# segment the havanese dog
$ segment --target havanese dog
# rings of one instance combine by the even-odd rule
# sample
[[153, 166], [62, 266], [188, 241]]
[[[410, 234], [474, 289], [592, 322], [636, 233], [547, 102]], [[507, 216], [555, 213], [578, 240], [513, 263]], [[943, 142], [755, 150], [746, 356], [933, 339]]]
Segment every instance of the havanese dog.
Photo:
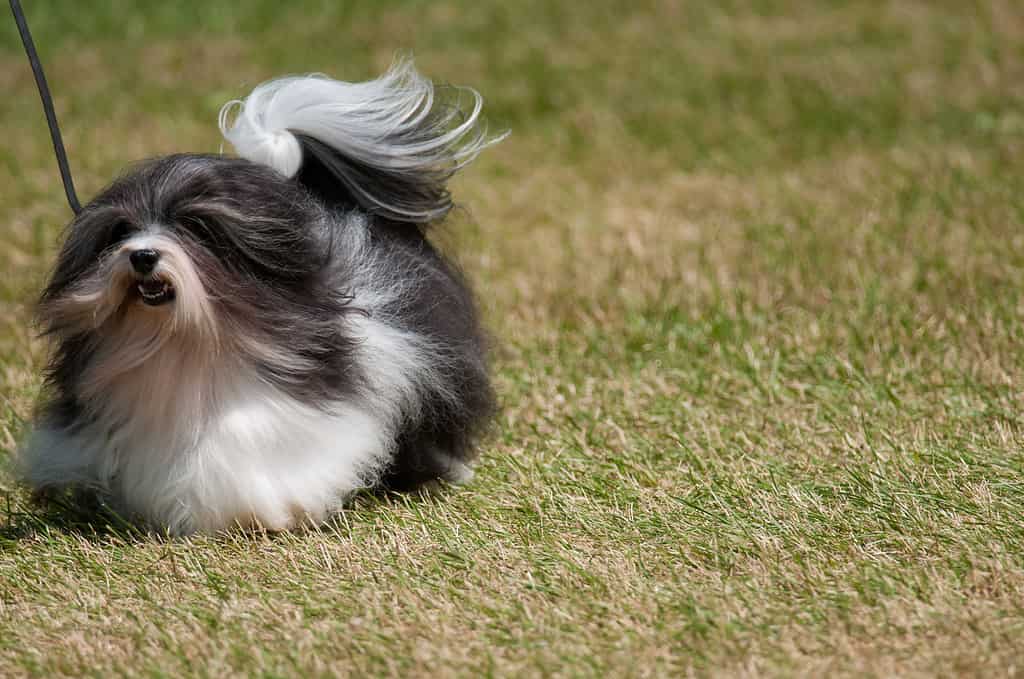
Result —
[[467, 281], [427, 238], [428, 227], [453, 209], [446, 182], [496, 140], [481, 122], [481, 97], [473, 90], [451, 88], [446, 99], [405, 60], [376, 80], [356, 84], [315, 76], [281, 78], [258, 86], [245, 100], [230, 102], [221, 110], [220, 129], [241, 156], [177, 154], [135, 165], [84, 207], [68, 227], [54, 270], [41, 296], [37, 318], [52, 347], [37, 425], [21, 453], [23, 477], [36, 490], [85, 489], [99, 493], [112, 508], [167, 533], [212, 532], [237, 526], [284, 530], [322, 521], [361, 488], [413, 489], [435, 480], [458, 482], [470, 478], [475, 442], [493, 412], [484, 335]]

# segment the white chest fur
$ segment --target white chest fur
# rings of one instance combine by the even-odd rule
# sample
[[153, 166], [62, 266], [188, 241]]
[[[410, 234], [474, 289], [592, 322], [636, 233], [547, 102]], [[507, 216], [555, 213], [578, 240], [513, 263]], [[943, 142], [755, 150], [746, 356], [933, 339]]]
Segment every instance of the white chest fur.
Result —
[[[374, 482], [392, 454], [396, 429], [403, 418], [415, 415], [417, 382], [425, 376], [415, 338], [365, 319], [361, 322], [361, 364], [367, 368], [366, 393], [324, 408], [303, 404], [257, 376], [254, 370], [225, 358], [207, 357], [169, 342], [127, 371], [104, 368], [112, 364], [99, 357], [82, 383], [82, 399], [90, 410], [89, 422], [66, 430], [44, 426], [33, 434], [23, 456], [26, 477], [34, 487], [77, 485], [97, 486], [118, 507], [173, 533], [208, 532], [242, 523], [280, 530], [305, 520], [319, 521], [354, 491]], [[122, 347], [116, 365], [129, 365]]]
[[[136, 417], [113, 426], [107, 416], [75, 431], [39, 430], [30, 444], [30, 474], [36, 482], [50, 478], [99, 486], [122, 510], [142, 516], [173, 533], [214, 530], [257, 522], [268, 529], [285, 529], [304, 519], [320, 520], [352, 492], [372, 481], [389, 457], [392, 434], [389, 423], [352, 404], [336, 403], [328, 412], [301, 404], [265, 383], [251, 378], [231, 384], [229, 392], [201, 404], [209, 410], [197, 414], [188, 394], [176, 393], [174, 400], [153, 390], [135, 410]], [[148, 420], [154, 410], [170, 420]], [[178, 406], [181, 413], [169, 414]]]

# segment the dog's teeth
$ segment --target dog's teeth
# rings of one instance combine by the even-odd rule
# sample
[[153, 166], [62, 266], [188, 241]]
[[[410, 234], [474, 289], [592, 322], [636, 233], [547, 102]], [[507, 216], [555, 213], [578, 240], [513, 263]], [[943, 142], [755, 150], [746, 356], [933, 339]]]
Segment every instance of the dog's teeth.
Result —
[[166, 295], [169, 290], [169, 286], [165, 283], [161, 286], [159, 290], [153, 291], [148, 290], [144, 283], [138, 283], [137, 288], [144, 299], [151, 300], [157, 300]]

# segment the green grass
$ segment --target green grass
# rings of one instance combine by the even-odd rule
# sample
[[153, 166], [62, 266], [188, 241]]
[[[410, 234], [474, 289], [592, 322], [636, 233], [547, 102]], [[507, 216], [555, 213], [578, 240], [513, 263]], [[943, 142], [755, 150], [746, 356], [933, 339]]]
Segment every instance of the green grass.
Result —
[[[493, 126], [512, 128], [513, 136], [480, 159], [453, 188], [467, 210], [442, 230], [477, 286], [498, 345], [495, 369], [503, 409], [471, 485], [428, 496], [361, 498], [320, 532], [156, 540], [105, 516], [36, 506], [0, 472], [0, 675], [701, 675], [1010, 675], [1021, 672], [1024, 620], [1024, 11], [1014, 2], [812, 2], [775, 0], [595, 2], [206, 2], [72, 3], [50, 0], [25, 3], [52, 81], [81, 195], [90, 197], [128, 161], [171, 151], [218, 149], [217, 108], [264, 78], [288, 72], [324, 71], [349, 80], [373, 76], [399, 51], [414, 51], [422, 71], [440, 80], [473, 85], [484, 94]], [[1, 30], [0, 230], [0, 463], [26, 433], [46, 351], [31, 332], [29, 303], [44, 278], [66, 213], [34, 87], [11, 25]]]

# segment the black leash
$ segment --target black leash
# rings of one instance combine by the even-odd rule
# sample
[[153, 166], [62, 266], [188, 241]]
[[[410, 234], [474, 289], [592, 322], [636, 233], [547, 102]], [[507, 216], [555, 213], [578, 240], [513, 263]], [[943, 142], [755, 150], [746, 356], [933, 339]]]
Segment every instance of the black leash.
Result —
[[12, 12], [16, 23], [38, 87], [56, 156], [68, 203], [72, 210], [76, 215], [81, 212], [81, 207], [75, 191], [66, 154], [55, 113], [52, 100], [40, 60], [37, 53], [22, 9], [19, 0], [9, 0]]

